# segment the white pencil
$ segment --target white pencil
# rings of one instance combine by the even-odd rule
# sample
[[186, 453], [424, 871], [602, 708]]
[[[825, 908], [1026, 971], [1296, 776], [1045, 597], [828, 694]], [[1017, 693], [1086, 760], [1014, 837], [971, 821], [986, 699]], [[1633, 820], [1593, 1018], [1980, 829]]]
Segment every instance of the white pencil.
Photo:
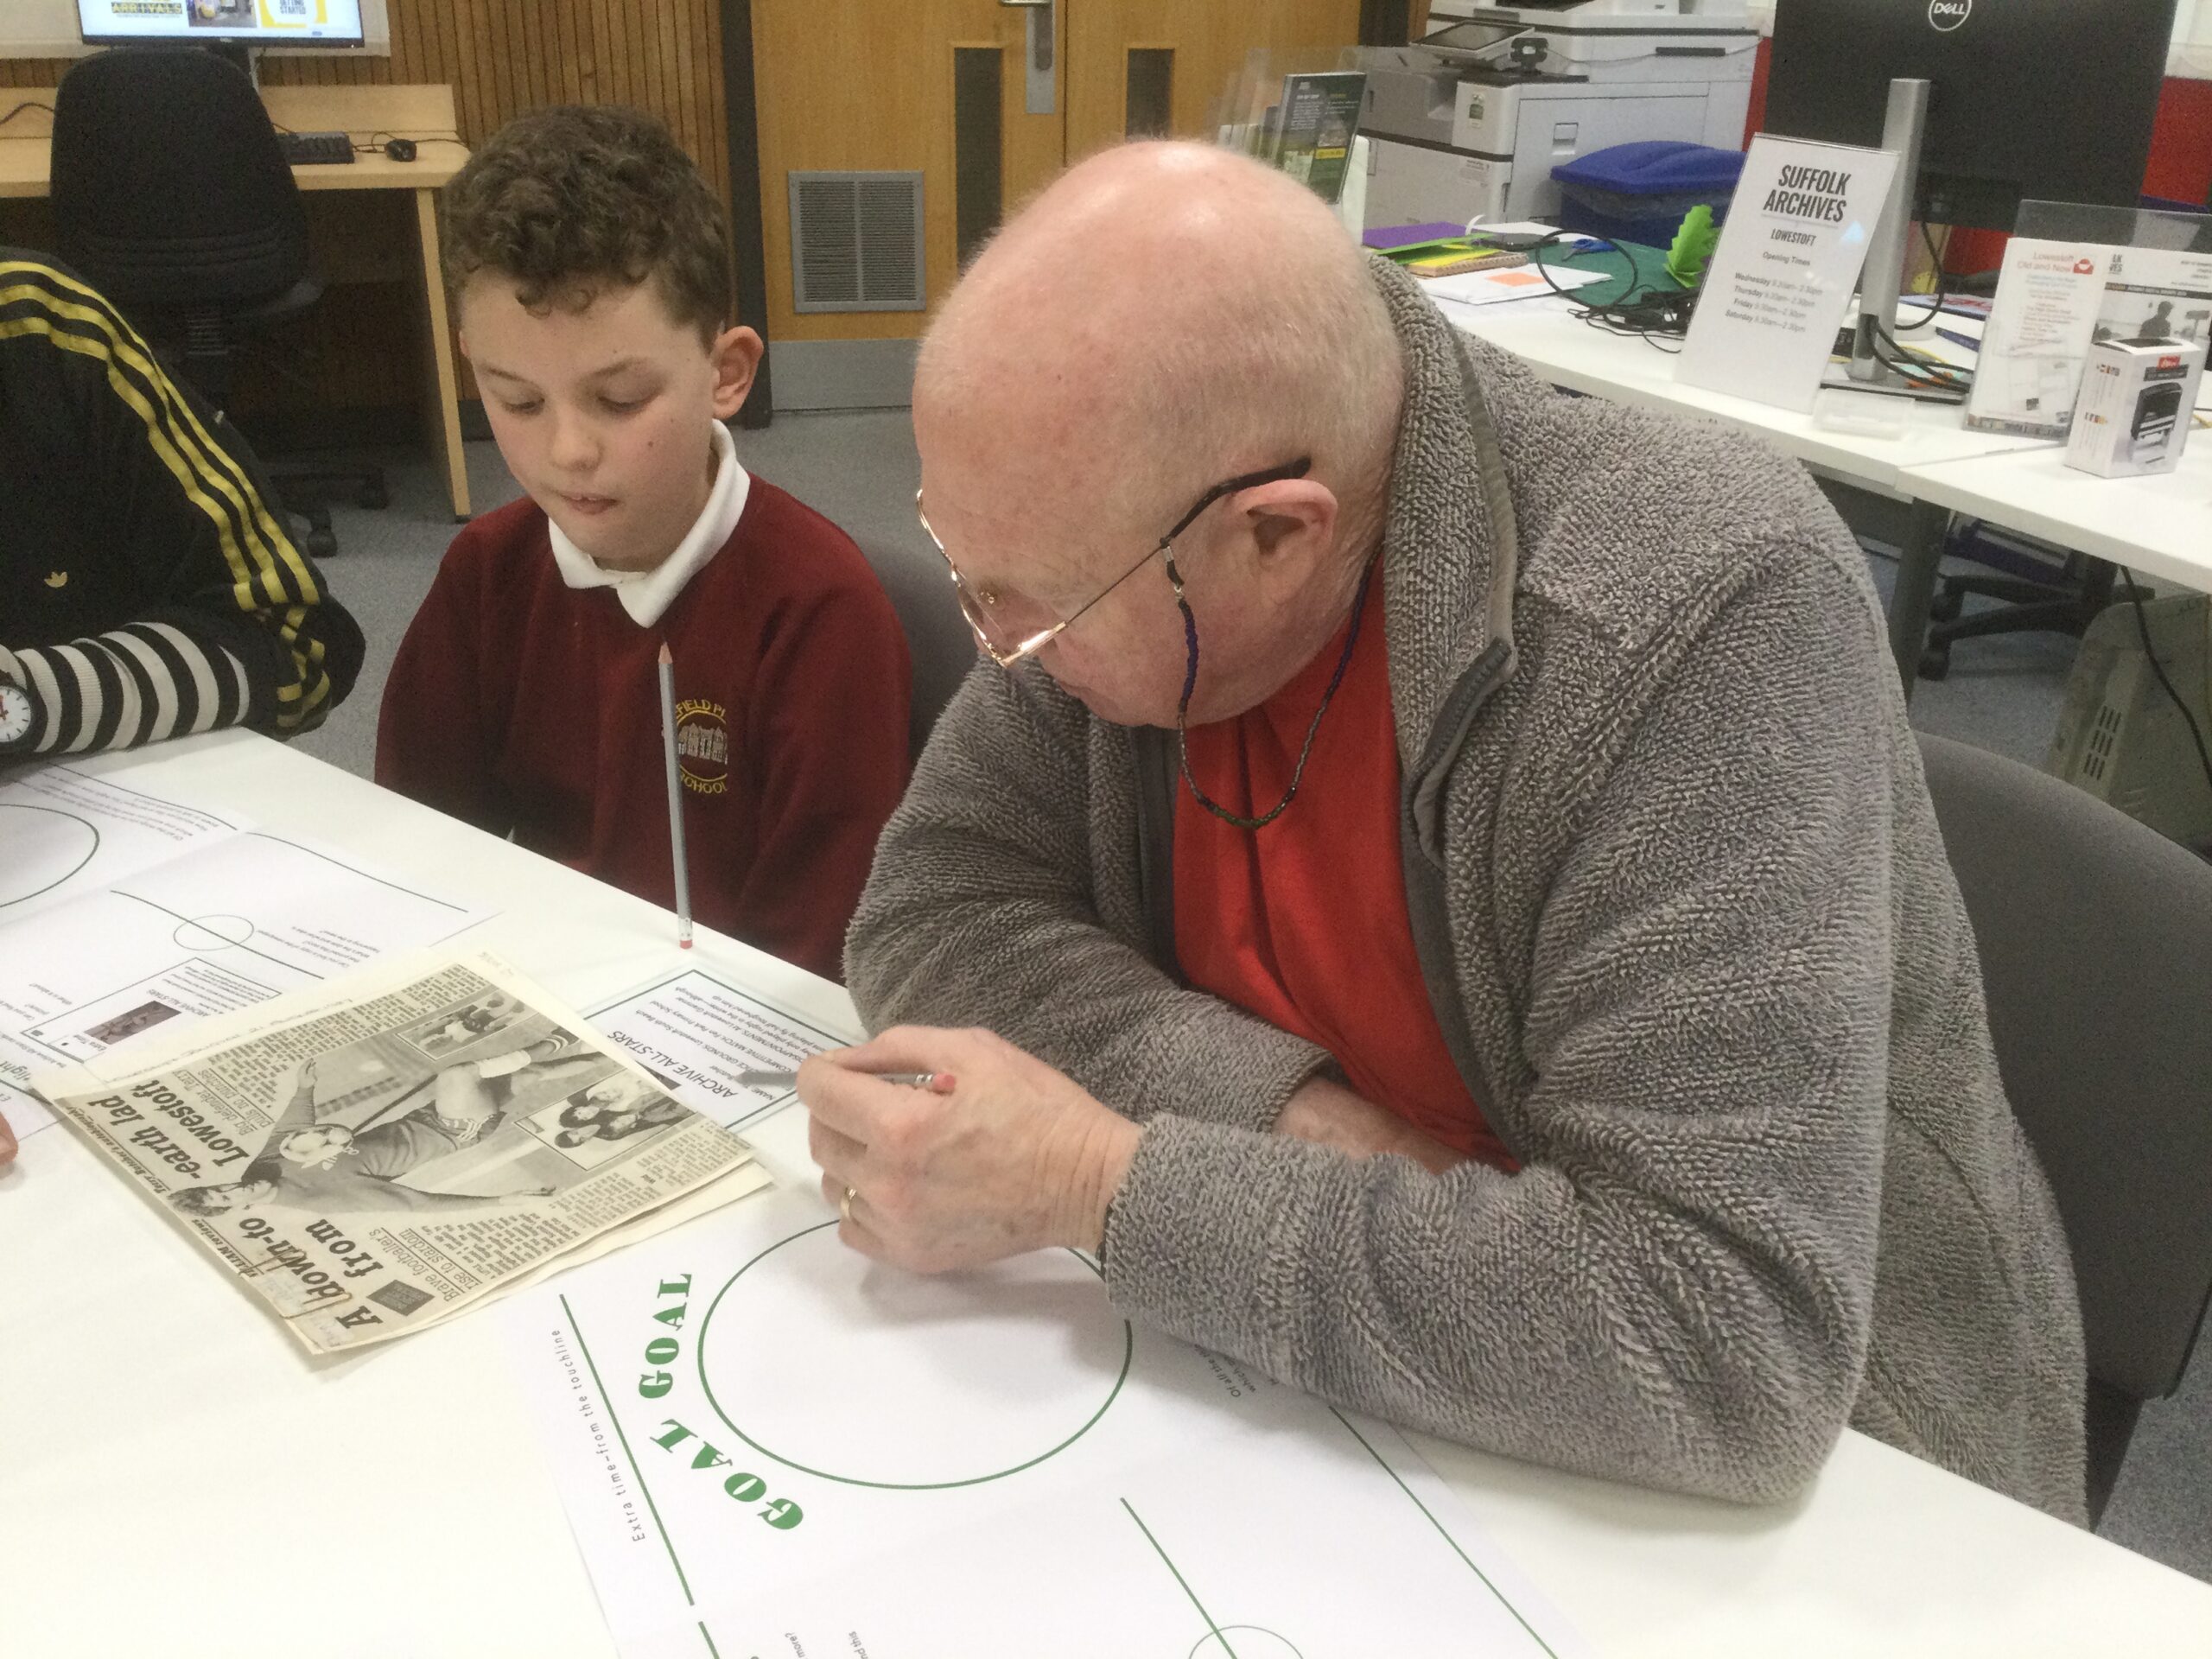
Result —
[[680, 768], [674, 702], [672, 658], [669, 646], [664, 642], [658, 652], [658, 683], [664, 728], [669, 814], [676, 905], [679, 925], [678, 946], [684, 950], [691, 949], [693, 930], [690, 900]]

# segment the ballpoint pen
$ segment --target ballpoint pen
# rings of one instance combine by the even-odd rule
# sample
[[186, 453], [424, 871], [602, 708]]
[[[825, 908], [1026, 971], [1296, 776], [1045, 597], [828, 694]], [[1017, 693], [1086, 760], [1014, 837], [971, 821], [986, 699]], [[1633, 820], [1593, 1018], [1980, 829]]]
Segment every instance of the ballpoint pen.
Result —
[[[748, 1071], [739, 1073], [739, 1082], [743, 1086], [778, 1091], [790, 1091], [796, 1087], [797, 1073], [792, 1071]], [[949, 1075], [931, 1072], [885, 1072], [871, 1074], [881, 1081], [910, 1088], [928, 1089], [939, 1084], [950, 1085], [953, 1080]]]

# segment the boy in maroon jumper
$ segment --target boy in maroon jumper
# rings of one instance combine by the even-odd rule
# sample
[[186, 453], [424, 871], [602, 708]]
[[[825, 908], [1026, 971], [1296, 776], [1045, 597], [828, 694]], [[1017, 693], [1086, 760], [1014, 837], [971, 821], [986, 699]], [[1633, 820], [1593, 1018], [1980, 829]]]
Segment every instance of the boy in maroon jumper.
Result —
[[728, 327], [730, 283], [721, 210], [687, 156], [652, 119], [620, 108], [563, 108], [519, 117], [481, 148], [443, 194], [444, 260], [461, 335], [503, 456], [527, 497], [477, 519], [457, 537], [395, 658], [380, 715], [377, 781], [665, 906], [674, 896], [656, 660], [664, 641], [672, 653], [691, 896], [697, 918], [824, 976], [838, 976], [842, 936], [906, 774], [911, 670], [904, 634], [879, 582], [851, 541], [827, 520], [741, 467], [724, 422], [743, 405], [764, 346], [753, 329]]

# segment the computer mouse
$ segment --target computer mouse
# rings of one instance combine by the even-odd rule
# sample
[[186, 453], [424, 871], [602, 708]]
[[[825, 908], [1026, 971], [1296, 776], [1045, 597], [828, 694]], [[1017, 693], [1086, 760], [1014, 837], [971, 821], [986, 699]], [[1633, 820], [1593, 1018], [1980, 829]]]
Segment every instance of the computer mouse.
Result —
[[386, 142], [383, 148], [385, 155], [394, 162], [406, 162], [416, 160], [417, 146], [415, 140], [399, 137], [393, 137]]

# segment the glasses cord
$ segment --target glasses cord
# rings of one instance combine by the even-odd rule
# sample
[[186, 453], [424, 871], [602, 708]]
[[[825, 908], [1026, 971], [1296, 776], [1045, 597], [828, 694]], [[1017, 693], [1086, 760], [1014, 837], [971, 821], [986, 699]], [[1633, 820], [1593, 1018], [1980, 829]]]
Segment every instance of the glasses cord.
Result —
[[1376, 563], [1372, 558], [1363, 571], [1355, 600], [1347, 639], [1317, 711], [1310, 722], [1287, 791], [1272, 809], [1259, 817], [1245, 817], [1230, 811], [1208, 797], [1193, 777], [1187, 755], [1186, 714], [1194, 689], [1198, 664], [1198, 645], [1195, 619], [1185, 596], [1184, 585], [1171, 548], [1166, 550], [1166, 567], [1184, 623], [1186, 642], [1186, 671], [1177, 713], [1179, 760], [1184, 781], [1198, 804], [1214, 816], [1241, 829], [1255, 831], [1279, 817], [1296, 797], [1322, 719], [1345, 674], [1358, 637], [1364, 607]]

